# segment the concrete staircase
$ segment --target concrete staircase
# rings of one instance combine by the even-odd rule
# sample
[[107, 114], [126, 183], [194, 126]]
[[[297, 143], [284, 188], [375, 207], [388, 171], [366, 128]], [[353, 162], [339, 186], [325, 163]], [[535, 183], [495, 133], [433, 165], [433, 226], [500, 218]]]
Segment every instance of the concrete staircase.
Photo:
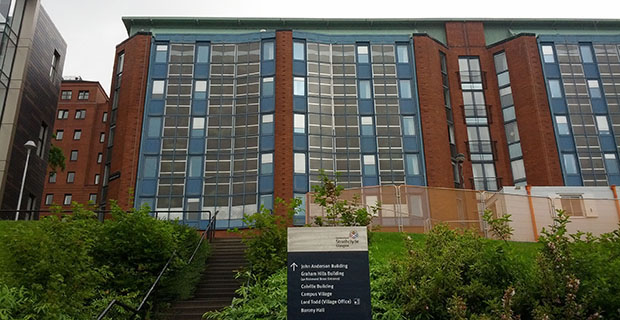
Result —
[[240, 239], [234, 238], [215, 238], [211, 244], [212, 251], [207, 261], [207, 266], [197, 287], [192, 299], [177, 302], [172, 306], [167, 319], [182, 320], [196, 320], [201, 319], [204, 312], [217, 310], [230, 305], [235, 294], [235, 290], [239, 288], [240, 284], [234, 277], [237, 271], [247, 264], [244, 254], [245, 246]]

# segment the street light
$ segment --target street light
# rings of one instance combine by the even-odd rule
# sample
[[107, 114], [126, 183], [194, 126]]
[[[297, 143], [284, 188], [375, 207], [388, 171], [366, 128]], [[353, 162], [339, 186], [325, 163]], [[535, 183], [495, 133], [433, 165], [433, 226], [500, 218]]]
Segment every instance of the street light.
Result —
[[464, 184], [463, 169], [462, 167], [465, 160], [465, 156], [463, 153], [459, 153], [455, 156], [455, 160], [457, 164], [457, 172], [459, 180], [460, 180], [459, 186], [462, 190], [464, 188]]
[[36, 143], [31, 140], [28, 140], [24, 145], [27, 150], [27, 156], [21, 184], [20, 191], [18, 199], [17, 210], [15, 216], [15, 221], [17, 221], [19, 217], [19, 212], [20, 210], [23, 193], [24, 186], [26, 178], [29, 161], [30, 154], [32, 150], [37, 148], [37, 147]]

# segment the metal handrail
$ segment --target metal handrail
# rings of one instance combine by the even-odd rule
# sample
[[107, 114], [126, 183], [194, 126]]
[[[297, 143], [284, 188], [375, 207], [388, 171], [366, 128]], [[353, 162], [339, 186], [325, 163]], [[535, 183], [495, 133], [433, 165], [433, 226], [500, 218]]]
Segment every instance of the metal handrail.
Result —
[[[138, 316], [157, 285], [168, 268], [172, 260], [176, 255], [177, 250], [174, 250], [171, 256], [166, 263], [144, 297], [138, 307], [135, 309], [115, 299], [111, 301], [103, 311], [97, 318], [97, 320], [102, 320], [112, 308], [113, 306], [117, 305], [128, 311], [133, 313], [131, 320]], [[199, 241], [194, 250], [187, 263], [190, 264], [193, 260], [205, 238], [209, 241], [213, 240], [215, 233], [216, 217], [220, 210], [216, 211], [211, 217], [211, 211], [207, 210], [209, 214], [209, 224], [201, 236]]]

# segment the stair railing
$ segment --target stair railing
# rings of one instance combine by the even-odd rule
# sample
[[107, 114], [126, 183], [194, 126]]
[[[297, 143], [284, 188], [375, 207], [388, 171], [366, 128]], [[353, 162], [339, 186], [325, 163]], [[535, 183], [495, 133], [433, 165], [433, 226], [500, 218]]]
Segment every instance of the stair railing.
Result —
[[[98, 320], [102, 320], [113, 311], [118, 311], [114, 307], [120, 308], [130, 313], [129, 319], [136, 319], [140, 314], [144, 312], [143, 308], [161, 279], [163, 275], [167, 270], [172, 260], [176, 255], [177, 250], [174, 250], [172, 254], [153, 283], [137, 308], [132, 307], [115, 299], [114, 298], [96, 319]], [[215, 235], [216, 218], [219, 211], [216, 211], [215, 214], [211, 215], [211, 211], [207, 211], [209, 214], [209, 223], [206, 229], [202, 234], [199, 241], [194, 250], [187, 263], [190, 264], [193, 260], [199, 249], [204, 241], [205, 237], [210, 242], [214, 239]], [[118, 319], [115, 316], [114, 319]]]

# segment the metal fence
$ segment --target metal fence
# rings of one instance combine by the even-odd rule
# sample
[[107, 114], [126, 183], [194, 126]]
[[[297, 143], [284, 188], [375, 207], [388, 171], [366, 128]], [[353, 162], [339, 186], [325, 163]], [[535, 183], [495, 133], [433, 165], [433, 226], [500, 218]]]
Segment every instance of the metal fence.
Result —
[[[511, 213], [511, 226], [514, 230], [512, 239], [518, 241], [536, 241], [542, 229], [553, 224], [553, 219], [556, 215], [556, 209], [563, 209], [570, 215], [569, 232], [574, 233], [578, 231], [587, 232], [597, 235], [617, 229], [620, 218], [620, 204], [617, 199], [609, 198], [579, 198], [571, 199], [534, 196], [462, 189], [439, 188], [401, 185], [403, 186], [377, 186], [343, 190], [342, 199], [352, 200], [357, 196], [361, 206], [373, 206], [379, 202], [381, 208], [373, 218], [372, 223], [383, 231], [427, 232], [439, 224], [446, 224], [453, 228], [472, 229], [487, 237], [492, 237], [482, 216], [485, 210], [490, 210], [497, 218]], [[314, 203], [313, 194], [309, 192], [306, 196], [306, 223], [312, 224], [315, 218], [326, 215], [322, 207]]]

